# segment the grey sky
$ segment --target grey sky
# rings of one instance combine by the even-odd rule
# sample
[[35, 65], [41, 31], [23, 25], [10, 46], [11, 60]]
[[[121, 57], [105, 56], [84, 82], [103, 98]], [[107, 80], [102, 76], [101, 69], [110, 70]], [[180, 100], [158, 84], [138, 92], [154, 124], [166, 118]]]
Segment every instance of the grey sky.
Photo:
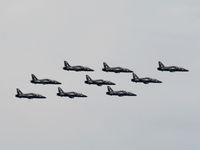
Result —
[[[199, 59], [200, 21], [200, 2], [196, 0], [150, 0], [103, 0], [99, 1], [91, 0], [75, 0], [71, 1], [59, 0], [25, 0], [1, 0], [0, 5], [0, 48], [1, 52], [0, 59], [1, 74], [0, 129], [0, 148], [6, 150], [26, 150], [53, 150], [57, 149], [62, 150], [68, 149], [73, 150], [131, 150], [135, 149], [140, 150], [200, 150], [199, 140], [200, 136], [199, 103], [200, 63]], [[122, 89], [137, 93], [137, 97], [126, 97], [122, 98], [105, 96], [106, 87], [89, 86], [84, 83], [86, 73], [67, 72], [62, 70], [64, 59], [73, 65], [85, 65], [95, 69], [94, 73], [87, 73], [94, 78], [103, 78], [118, 83], [112, 88], [118, 90]], [[76, 99], [60, 98], [56, 96], [57, 86], [50, 86], [34, 85], [30, 83], [30, 76], [32, 72], [40, 78], [51, 78], [62, 82], [62, 88], [66, 91], [79, 91], [88, 95], [88, 99]], [[148, 76], [160, 79], [164, 84], [143, 85], [131, 83], [132, 74], [121, 74], [105, 73], [101, 71], [103, 60], [111, 66], [122, 66], [132, 69], [139, 76]], [[17, 86], [24, 92], [33, 92], [40, 93], [48, 97], [45, 101], [19, 100], [14, 97]], [[158, 60], [169, 65], [178, 65], [189, 69], [190, 73], [161, 73], [156, 70]]]

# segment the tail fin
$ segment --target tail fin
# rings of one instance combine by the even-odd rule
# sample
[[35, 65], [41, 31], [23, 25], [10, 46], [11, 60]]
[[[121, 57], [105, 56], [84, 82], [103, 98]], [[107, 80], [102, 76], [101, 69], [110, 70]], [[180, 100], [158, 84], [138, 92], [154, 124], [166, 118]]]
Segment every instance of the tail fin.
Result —
[[110, 67], [106, 64], [108, 63], [103, 62], [103, 65], [105, 69], [109, 68]]
[[160, 60], [158, 63], [160, 68], [163, 68], [164, 66], [164, 65]]
[[86, 75], [86, 79], [87, 81], [91, 81], [92, 80], [90, 76], [88, 75]]
[[66, 61], [64, 61], [64, 66], [66, 67], [70, 67], [69, 63]]
[[108, 92], [112, 93], [113, 91], [113, 89], [109, 86], [107, 86]]
[[58, 88], [58, 92], [60, 93], [64, 93], [64, 92], [59, 86]]
[[32, 78], [32, 80], [35, 80], [33, 81], [38, 80], [36, 76], [33, 74], [31, 74]]
[[20, 89], [17, 88], [16, 90], [18, 95], [22, 95], [23, 94], [20, 90]]
[[133, 79], [139, 79], [139, 78], [133, 71]]

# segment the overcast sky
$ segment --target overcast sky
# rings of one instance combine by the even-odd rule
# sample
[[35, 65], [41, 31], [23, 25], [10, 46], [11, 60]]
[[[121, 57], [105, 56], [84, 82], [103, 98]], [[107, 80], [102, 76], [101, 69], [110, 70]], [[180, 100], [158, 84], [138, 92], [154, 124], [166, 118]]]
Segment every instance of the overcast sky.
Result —
[[[200, 128], [199, 110], [200, 102], [199, 90], [200, 86], [200, 50], [200, 0], [88, 0], [17, 0], [0, 0], [0, 52], [1, 81], [0, 120], [0, 149], [7, 150], [67, 150], [148, 150], [199, 150]], [[162, 80], [163, 84], [153, 84], [147, 85], [131, 83], [132, 74], [123, 74], [105, 73], [101, 71], [104, 60], [111, 66], [122, 66], [133, 70], [139, 76], [144, 77], [148, 76]], [[61, 86], [64, 91], [78, 91], [89, 96], [85, 99], [77, 98], [73, 99], [56, 97], [57, 85], [34, 85], [30, 83], [32, 72], [39, 78], [46, 78], [55, 79], [63, 83]], [[105, 79], [115, 82], [114, 90], [126, 90], [136, 93], [138, 97], [112, 97], [105, 94], [107, 90], [105, 86], [100, 87], [84, 84], [86, 73], [95, 79]], [[156, 70], [159, 60], [168, 65], [179, 65], [191, 71], [187, 73], [174, 73], [160, 72]], [[79, 72], [69, 72], [62, 70], [64, 59], [72, 65], [84, 65], [92, 68], [96, 71], [91, 73]], [[24, 93], [33, 92], [47, 96], [46, 100], [15, 99], [16, 88], [20, 88]]]

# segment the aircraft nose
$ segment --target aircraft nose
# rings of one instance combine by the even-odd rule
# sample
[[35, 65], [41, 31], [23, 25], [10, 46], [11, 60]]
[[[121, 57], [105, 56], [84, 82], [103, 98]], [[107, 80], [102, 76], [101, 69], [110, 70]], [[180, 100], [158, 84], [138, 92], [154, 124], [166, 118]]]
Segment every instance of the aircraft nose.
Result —
[[56, 83], [58, 84], [62, 84], [62, 83], [57, 81]]
[[129, 70], [127, 71], [132, 73], [133, 71], [128, 69]]
[[41, 95], [40, 97], [42, 98], [46, 98], [46, 97]]
[[183, 69], [187, 72], [189, 72], [189, 70], [185, 69]]

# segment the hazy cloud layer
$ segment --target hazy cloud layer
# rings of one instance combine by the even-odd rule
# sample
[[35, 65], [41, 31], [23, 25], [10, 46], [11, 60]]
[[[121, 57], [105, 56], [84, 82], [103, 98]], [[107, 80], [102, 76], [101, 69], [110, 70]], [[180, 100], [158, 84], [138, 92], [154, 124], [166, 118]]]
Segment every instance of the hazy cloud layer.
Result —
[[[200, 74], [199, 68], [200, 12], [200, 2], [196, 0], [177, 0], [173, 1], [147, 0], [116, 0], [103, 0], [99, 1], [89, 0], [82, 1], [78, 0], [71, 1], [57, 0], [31, 0], [27, 1], [23, 0], [16, 1], [12, 0], [6, 1], [2, 0], [0, 4], [0, 49], [1, 85], [0, 120], [1, 124], [0, 133], [0, 148], [6, 150], [18, 149], [41, 150], [47, 149], [52, 150], [58, 149], [63, 150], [69, 149], [74, 150], [134, 150], [170, 150], [198, 150], [200, 134], [199, 107], [199, 80]], [[105, 96], [106, 87], [89, 86], [84, 83], [86, 73], [75, 73], [62, 70], [64, 59], [73, 65], [85, 65], [95, 69], [94, 73], [87, 73], [92, 77], [98, 79], [103, 78], [118, 83], [112, 88], [118, 90], [127, 90], [137, 93], [137, 97], [120, 98]], [[60, 98], [56, 96], [57, 86], [50, 86], [34, 85], [30, 83], [30, 76], [33, 72], [40, 78], [51, 78], [62, 82], [62, 88], [66, 91], [79, 91], [88, 95], [88, 99], [76, 99]], [[164, 84], [156, 84], [146, 85], [131, 83], [132, 74], [121, 74], [105, 73], [101, 71], [103, 60], [111, 66], [122, 66], [132, 69], [141, 77], [146, 76], [154, 77], [162, 80]], [[189, 69], [190, 73], [164, 73], [156, 71], [157, 63], [160, 60], [169, 65], [178, 65]], [[17, 86], [23, 91], [40, 93], [48, 97], [45, 101], [31, 100], [20, 100], [14, 97]]]

